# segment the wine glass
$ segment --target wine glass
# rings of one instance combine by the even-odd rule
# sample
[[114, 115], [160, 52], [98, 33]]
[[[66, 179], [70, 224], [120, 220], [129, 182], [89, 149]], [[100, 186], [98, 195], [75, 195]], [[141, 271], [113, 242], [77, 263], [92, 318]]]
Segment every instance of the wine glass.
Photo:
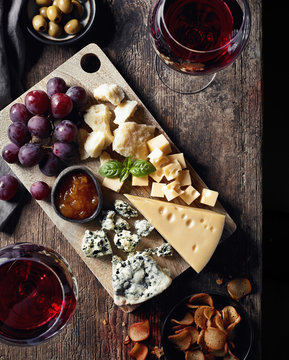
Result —
[[28, 243], [16, 243], [0, 249], [0, 341], [14, 345], [37, 345], [57, 334], [63, 329], [74, 313], [78, 296], [78, 289], [76, 280], [66, 260], [53, 250], [40, 245]]
[[155, 60], [155, 67], [161, 81], [170, 89], [181, 94], [191, 94], [200, 92], [210, 85], [218, 72], [232, 63], [240, 54], [248, 40], [251, 24], [249, 7], [246, 0], [157, 0], [153, 5], [150, 11], [148, 25], [149, 35], [156, 53]]

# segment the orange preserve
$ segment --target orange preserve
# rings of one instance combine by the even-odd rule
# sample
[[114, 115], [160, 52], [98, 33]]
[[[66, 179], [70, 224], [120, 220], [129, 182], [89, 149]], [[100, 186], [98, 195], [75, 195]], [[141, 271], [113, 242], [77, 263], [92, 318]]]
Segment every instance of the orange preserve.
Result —
[[74, 172], [76, 173], [71, 173], [64, 177], [64, 178], [59, 185], [56, 195], [56, 205], [61, 214], [66, 217], [72, 219], [84, 219], [90, 217], [94, 213], [97, 208], [98, 204], [98, 195], [96, 187], [93, 181], [90, 176], [85, 173], [81, 172]]

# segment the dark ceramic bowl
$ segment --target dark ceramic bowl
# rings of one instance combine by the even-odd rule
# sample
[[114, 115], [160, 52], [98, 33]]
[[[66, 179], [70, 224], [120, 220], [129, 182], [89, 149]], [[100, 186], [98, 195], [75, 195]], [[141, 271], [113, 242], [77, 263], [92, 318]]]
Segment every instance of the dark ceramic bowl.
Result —
[[28, 33], [32, 36], [37, 40], [43, 43], [50, 45], [69, 45], [76, 42], [80, 40], [88, 33], [92, 26], [95, 20], [97, 9], [96, 0], [80, 0], [80, 1], [84, 8], [84, 13], [83, 17], [79, 20], [83, 28], [75, 35], [70, 35], [66, 34], [63, 29], [63, 34], [58, 38], [51, 37], [47, 32], [38, 32], [33, 28], [32, 24], [32, 20], [35, 15], [39, 14], [39, 7], [34, 0], [27, 0], [26, 12], [27, 13], [23, 15], [26, 16], [26, 26]]
[[[241, 317], [240, 323], [236, 325], [234, 332], [234, 343], [236, 346], [233, 351], [234, 355], [238, 357], [239, 360], [245, 360], [248, 356], [252, 345], [253, 337], [253, 332], [251, 322], [244, 308], [240, 304], [229, 297], [222, 294], [214, 293], [210, 293], [213, 299], [215, 308], [220, 309], [229, 305], [234, 306]], [[173, 325], [170, 321], [170, 319], [181, 319], [188, 310], [184, 305], [193, 294], [191, 294], [174, 306], [167, 316], [163, 324], [162, 331], [162, 344], [164, 351], [167, 360], [185, 360], [184, 352], [177, 350], [172, 342], [168, 340], [168, 336], [174, 334], [172, 327]]]
[[[101, 187], [98, 181], [91, 171], [85, 167], [81, 166], [70, 166], [61, 172], [56, 179], [52, 188], [51, 195], [51, 202], [54, 210], [58, 216], [67, 221], [77, 223], [85, 223], [90, 222], [96, 219], [100, 212], [102, 208], [103, 202], [103, 197]], [[96, 188], [98, 195], [98, 204], [96, 209], [94, 213], [89, 217], [82, 219], [72, 219], [68, 218], [61, 214], [56, 204], [56, 196], [60, 186], [65, 177], [71, 174], [78, 172], [84, 173], [89, 176], [92, 180]]]

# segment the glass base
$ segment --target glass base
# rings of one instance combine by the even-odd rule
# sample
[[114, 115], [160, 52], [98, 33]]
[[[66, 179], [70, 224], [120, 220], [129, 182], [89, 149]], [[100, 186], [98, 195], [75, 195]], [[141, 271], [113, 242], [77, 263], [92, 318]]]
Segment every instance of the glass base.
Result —
[[164, 63], [159, 57], [160, 56], [155, 55], [155, 69], [157, 73], [159, 78], [164, 85], [171, 90], [177, 93], [184, 94], [195, 94], [200, 92], [207, 88], [213, 81], [215, 79], [216, 73], [212, 74], [207, 74], [196, 76], [184, 73], [179, 72], [171, 68]]

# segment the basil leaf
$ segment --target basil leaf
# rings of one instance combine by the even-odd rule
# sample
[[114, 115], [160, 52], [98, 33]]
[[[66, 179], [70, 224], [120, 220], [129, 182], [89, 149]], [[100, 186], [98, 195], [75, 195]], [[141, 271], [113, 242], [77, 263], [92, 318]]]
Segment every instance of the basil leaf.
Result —
[[156, 168], [149, 162], [145, 160], [139, 159], [138, 159], [134, 161], [131, 168], [130, 167], [130, 172], [133, 176], [138, 177], [142, 177], [156, 171]]
[[131, 161], [130, 157], [128, 157], [123, 161], [123, 165], [126, 169], [130, 169], [132, 165], [132, 161]]
[[120, 177], [120, 175], [123, 169], [124, 168], [122, 163], [116, 160], [110, 160], [108, 161], [100, 167], [99, 172], [102, 176], [110, 178]]
[[119, 177], [120, 177], [120, 181], [124, 181], [129, 177], [130, 173], [130, 169], [128, 168], [123, 168]]

